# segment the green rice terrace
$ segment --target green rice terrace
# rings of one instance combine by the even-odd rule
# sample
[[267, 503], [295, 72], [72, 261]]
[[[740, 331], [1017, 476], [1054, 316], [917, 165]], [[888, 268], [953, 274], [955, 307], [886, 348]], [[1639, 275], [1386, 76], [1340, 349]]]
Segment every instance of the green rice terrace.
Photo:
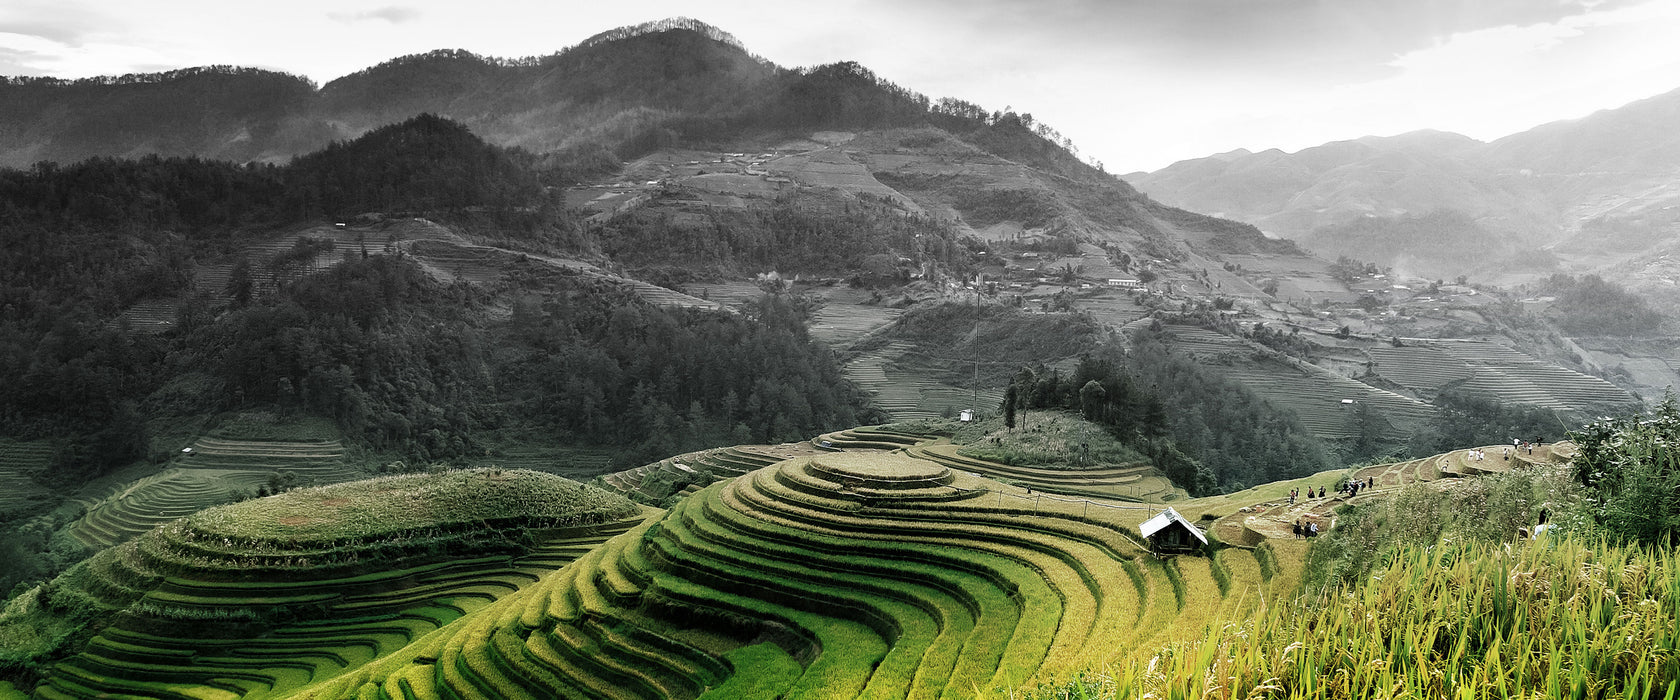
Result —
[[[796, 457], [705, 488], [559, 571], [386, 658], [301, 692], [297, 697], [970, 697], [1000, 694], [1035, 679], [1059, 677], [1117, 659], [1195, 628], [1218, 609], [1258, 602], [1228, 584], [1235, 570], [1263, 589], [1262, 565], [1245, 549], [1216, 557], [1154, 558], [1133, 529], [1115, 524], [1088, 501], [1046, 501], [1043, 495], [903, 454], [867, 448]], [[1156, 508], [1132, 505], [1140, 520]]]
[[[673, 498], [691, 494], [712, 483], [796, 457], [825, 452], [868, 450], [896, 451], [970, 473], [1050, 493], [1127, 501], [1169, 501], [1187, 497], [1187, 493], [1147, 462], [1139, 460], [1116, 464], [1094, 464], [1086, 468], [1069, 468], [1066, 450], [1051, 455], [1059, 465], [1019, 466], [975, 456], [971, 448], [953, 443], [950, 437], [898, 425], [866, 426], [823, 434], [806, 442], [777, 445], [746, 445], [697, 451], [599, 477], [593, 484], [641, 503], [660, 505]], [[1043, 436], [1024, 432], [1007, 436], [1012, 444], [1028, 444], [1038, 437], [1065, 438], [1066, 420], [1055, 419], [1051, 412], [1035, 412], [1046, 431]]]
[[200, 511], [101, 552], [37, 590], [16, 599], [0, 616], [0, 646], [12, 660], [37, 663], [46, 669], [37, 697], [259, 697], [282, 693], [337, 674], [403, 648], [416, 639], [529, 584], [641, 521], [645, 512], [624, 499], [556, 476], [520, 470], [479, 469], [389, 477], [308, 489]]
[[112, 546], [133, 538], [157, 526], [209, 507], [229, 503], [279, 481], [308, 484], [341, 482], [356, 478], [361, 474], [344, 463], [344, 449], [337, 439], [242, 439], [204, 435], [160, 472], [137, 480], [87, 506], [85, 513], [69, 528], [70, 536], [91, 550]]
[[[1316, 522], [1330, 532], [1349, 508], [1420, 488], [1450, 491], [1491, 475], [1568, 462], [1575, 445], [1560, 442], [1506, 455], [1500, 445], [1354, 469], [1339, 469], [1225, 495], [1191, 499], [1145, 463], [1105, 463], [1082, 469], [1010, 465], [952, 439], [993, 444], [968, 433], [934, 435], [917, 423], [838, 430], [797, 444], [736, 446], [689, 453], [599, 478], [595, 489], [546, 473], [486, 468], [388, 477], [300, 490], [188, 514], [103, 551], [48, 584], [14, 599], [0, 615], [0, 645], [12, 663], [33, 663], [42, 675], [33, 697], [62, 698], [858, 698], [1087, 697], [1055, 694], [1161, 682], [1157, 666], [1204, 669], [1202, 657], [1179, 651], [1200, 644], [1231, 645], [1230, 626], [1288, 609], [1303, 583], [1310, 543], [1290, 530], [1295, 522]], [[1206, 534], [1211, 546], [1174, 554], [1144, 536], [1170, 515]], [[1368, 479], [1374, 485], [1352, 497], [1334, 491], [1344, 481]], [[1332, 495], [1289, 499], [1290, 490], [1322, 487]], [[182, 468], [137, 484], [168, 483]]]

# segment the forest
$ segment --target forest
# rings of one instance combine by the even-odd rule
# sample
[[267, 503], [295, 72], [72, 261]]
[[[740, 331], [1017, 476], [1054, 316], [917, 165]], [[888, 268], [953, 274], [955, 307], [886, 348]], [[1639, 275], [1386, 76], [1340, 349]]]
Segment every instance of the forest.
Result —
[[[889, 203], [868, 197], [856, 202], [836, 202], [831, 211], [806, 199], [780, 199], [742, 210], [689, 207], [664, 201], [588, 230], [592, 240], [602, 252], [646, 277], [655, 278], [679, 268], [688, 274], [741, 276], [772, 269], [784, 274], [809, 273], [825, 276], [841, 269], [868, 272], [859, 282], [864, 286], [908, 283], [912, 265], [907, 264], [899, 276], [900, 256], [958, 275], [972, 273], [978, 242], [962, 238], [949, 222], [918, 215], [907, 215]], [[874, 259], [882, 256], [891, 261], [884, 272]]]
[[1664, 335], [1672, 322], [1642, 297], [1629, 292], [1619, 284], [1591, 274], [1578, 277], [1557, 273], [1537, 285], [1543, 291], [1556, 297], [1556, 301], [1544, 315], [1566, 333], [1573, 336], [1647, 337]]
[[1293, 416], [1270, 405], [1245, 387], [1203, 367], [1184, 354], [1174, 352], [1153, 331], [1142, 329], [1134, 333], [1129, 351], [1108, 343], [1083, 356], [1071, 375], [1042, 367], [1021, 369], [1009, 383], [1002, 408], [1007, 425], [1014, 427], [1016, 413], [1026, 408], [1059, 408], [1078, 411], [1088, 420], [1107, 427], [1114, 437], [1148, 455], [1169, 477], [1195, 495], [1237, 491], [1258, 484], [1304, 476], [1332, 466], [1324, 445], [1298, 424]]
[[[833, 357], [805, 334], [805, 307], [771, 297], [746, 314], [652, 308], [617, 288], [577, 276], [530, 280], [525, 291], [441, 284], [402, 255], [345, 250], [341, 262], [318, 274], [275, 277], [275, 285], [253, 285], [259, 271], [247, 262], [236, 265], [227, 290], [192, 290], [195, 269], [287, 227], [347, 218], [366, 211], [430, 216], [470, 233], [479, 225], [541, 251], [577, 245], [581, 232], [546, 194], [527, 154], [487, 145], [459, 124], [425, 114], [277, 166], [235, 164], [191, 158], [94, 159], [66, 166], [44, 163], [24, 171], [0, 170], [0, 280], [0, 435], [52, 439], [62, 446], [52, 479], [69, 484], [147, 455], [147, 420], [263, 407], [331, 416], [353, 443], [423, 463], [482, 453], [497, 431], [534, 431], [549, 440], [617, 447], [626, 463], [729, 442], [774, 441], [856, 424], [870, 417], [867, 401], [842, 378]], [[161, 334], [136, 333], [109, 319], [137, 301], [181, 297], [174, 330]], [[750, 228], [754, 233], [864, 233], [869, 213], [828, 223], [784, 210]], [[797, 264], [794, 240], [762, 249], [765, 261]], [[493, 302], [514, 306], [512, 321], [490, 321]], [[901, 238], [932, 227], [910, 221]], [[961, 250], [940, 248], [937, 255], [960, 260]], [[324, 248], [292, 251], [312, 258]], [[225, 291], [230, 304], [211, 301]]]

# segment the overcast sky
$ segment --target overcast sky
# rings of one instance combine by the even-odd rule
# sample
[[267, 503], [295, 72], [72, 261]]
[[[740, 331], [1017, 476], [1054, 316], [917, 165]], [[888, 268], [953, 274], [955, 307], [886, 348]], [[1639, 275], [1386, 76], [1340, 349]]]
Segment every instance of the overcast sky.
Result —
[[0, 4], [0, 74], [72, 77], [154, 71], [208, 64], [256, 66], [303, 74], [320, 83], [400, 55], [454, 47], [503, 58], [549, 54], [609, 28], [674, 16], [691, 16], [732, 33], [751, 51], [783, 66], [804, 66], [854, 59], [889, 80], [932, 97], [953, 96], [996, 110], [1010, 106], [1056, 128], [1114, 173], [1157, 169], [1173, 162], [1238, 148], [1295, 150], [1332, 140], [1433, 128], [1489, 140], [1553, 120], [1572, 118], [1680, 88], [1680, 0], [826, 0], [822, 3], [690, 0], [642, 0], [633, 2], [362, 0], [127, 0], [7, 0]]

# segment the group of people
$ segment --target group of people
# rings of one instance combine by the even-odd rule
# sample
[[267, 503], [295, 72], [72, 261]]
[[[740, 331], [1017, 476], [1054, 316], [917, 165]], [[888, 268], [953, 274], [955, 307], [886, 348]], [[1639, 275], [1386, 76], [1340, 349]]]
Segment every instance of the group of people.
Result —
[[[1351, 498], [1357, 495], [1360, 490], [1371, 487], [1374, 482], [1371, 478], [1357, 480], [1350, 480], [1342, 484], [1339, 488], [1338, 493]], [[1327, 494], [1326, 488], [1321, 486], [1315, 490], [1310, 487], [1306, 489], [1305, 498], [1324, 498]], [[1299, 487], [1291, 490], [1288, 497], [1290, 506], [1294, 504], [1301, 496]]]
[[1293, 532], [1296, 537], [1316, 537], [1320, 531], [1316, 520], [1303, 522], [1303, 519], [1297, 519], [1293, 525]]
[[1373, 484], [1373, 479], [1369, 477], [1365, 479], [1347, 481], [1341, 488], [1340, 492], [1350, 498], [1356, 496], [1360, 490], [1368, 488]]
[[[1322, 498], [1325, 494], [1325, 490], [1321, 486], [1317, 491], [1316, 497], [1313, 489], [1309, 487], [1306, 492], [1305, 498]], [[1300, 488], [1291, 489], [1289, 496], [1289, 504], [1293, 505], [1298, 497], [1300, 497]]]

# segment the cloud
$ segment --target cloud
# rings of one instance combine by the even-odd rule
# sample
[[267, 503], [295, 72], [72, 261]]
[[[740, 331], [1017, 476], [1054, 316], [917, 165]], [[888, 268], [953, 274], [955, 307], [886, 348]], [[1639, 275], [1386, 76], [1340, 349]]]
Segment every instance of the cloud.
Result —
[[375, 9], [359, 12], [336, 12], [328, 13], [328, 17], [336, 21], [347, 24], [377, 20], [387, 22], [394, 25], [401, 24], [419, 19], [422, 13], [417, 9], [411, 7], [393, 6], [387, 6]]
[[17, 50], [20, 36], [31, 42], [38, 41], [52, 42], [62, 48], [81, 48], [89, 36], [105, 32], [119, 32], [127, 29], [126, 24], [104, 8], [69, 0], [17, 0], [0, 4], [0, 46]]

